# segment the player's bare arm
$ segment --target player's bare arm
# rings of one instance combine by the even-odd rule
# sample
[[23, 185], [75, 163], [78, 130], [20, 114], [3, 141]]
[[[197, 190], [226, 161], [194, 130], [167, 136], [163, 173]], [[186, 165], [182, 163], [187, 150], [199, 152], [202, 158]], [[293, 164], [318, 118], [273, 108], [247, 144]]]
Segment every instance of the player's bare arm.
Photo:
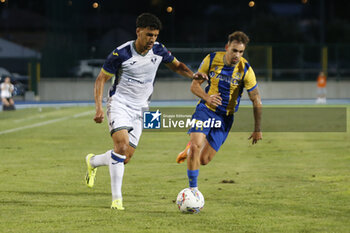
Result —
[[193, 80], [191, 86], [191, 92], [208, 103], [211, 106], [216, 107], [222, 104], [222, 102], [221, 104], [222, 98], [220, 97], [220, 93], [211, 95], [209, 95], [205, 92], [201, 86], [201, 84], [206, 80], [200, 79], [202, 80]]
[[94, 119], [95, 122], [98, 123], [102, 123], [104, 119], [104, 114], [102, 104], [103, 92], [105, 83], [113, 76], [108, 75], [101, 71], [98, 76], [95, 82], [94, 89], [95, 104], [96, 112]]
[[253, 109], [255, 125], [254, 131], [248, 139], [252, 139], [252, 144], [256, 144], [258, 141], [262, 139], [261, 124], [262, 110], [262, 106], [261, 99], [258, 88], [255, 88], [255, 89], [249, 92], [248, 92], [250, 100], [251, 100], [253, 105]]
[[193, 73], [185, 64], [181, 62], [176, 59], [174, 59], [174, 61], [165, 65], [173, 71], [183, 76], [187, 77], [191, 79], [194, 79], [207, 80], [208, 78], [206, 74], [199, 72]]

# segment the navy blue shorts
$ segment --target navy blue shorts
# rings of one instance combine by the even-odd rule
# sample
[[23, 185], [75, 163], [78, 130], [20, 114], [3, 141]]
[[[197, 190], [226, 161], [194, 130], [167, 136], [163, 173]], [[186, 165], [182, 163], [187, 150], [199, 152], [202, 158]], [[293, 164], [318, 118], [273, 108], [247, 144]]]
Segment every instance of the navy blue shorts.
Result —
[[[192, 116], [192, 120], [194, 119], [204, 122], [210, 120], [216, 122], [221, 120], [221, 127], [217, 128], [218, 127], [197, 127], [195, 126], [189, 129], [188, 134], [196, 132], [203, 133], [205, 134], [208, 141], [215, 151], [218, 151], [223, 143], [224, 143], [233, 124], [234, 119], [234, 115], [226, 115], [218, 114], [211, 110], [207, 108], [205, 104], [199, 103], [196, 108], [195, 112]], [[212, 126], [212, 124], [209, 125]]]

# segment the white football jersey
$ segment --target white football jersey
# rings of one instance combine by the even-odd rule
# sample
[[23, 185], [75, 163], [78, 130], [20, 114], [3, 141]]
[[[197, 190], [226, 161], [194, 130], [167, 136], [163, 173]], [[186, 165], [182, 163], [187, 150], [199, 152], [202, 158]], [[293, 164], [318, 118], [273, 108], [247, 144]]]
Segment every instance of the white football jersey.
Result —
[[12, 92], [14, 89], [14, 85], [10, 83], [2, 83], [0, 84], [1, 98], [11, 98], [12, 96]]
[[129, 41], [120, 46], [111, 53], [106, 60], [103, 66], [102, 71], [110, 75], [115, 75], [115, 80], [109, 92], [109, 97], [116, 101], [124, 104], [132, 108], [139, 109], [139, 108], [148, 107], [149, 99], [153, 91], [153, 86], [157, 70], [161, 62], [170, 63], [175, 59], [167, 49], [161, 44], [155, 41], [153, 48], [149, 50], [147, 54], [143, 55], [139, 54], [135, 49], [134, 41]]

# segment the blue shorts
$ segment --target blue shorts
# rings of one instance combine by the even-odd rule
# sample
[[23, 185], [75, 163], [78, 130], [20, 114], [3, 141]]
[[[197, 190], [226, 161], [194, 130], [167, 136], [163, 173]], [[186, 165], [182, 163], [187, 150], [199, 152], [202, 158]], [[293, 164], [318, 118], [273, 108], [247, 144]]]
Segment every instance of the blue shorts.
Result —
[[234, 119], [234, 115], [226, 115], [218, 114], [211, 110], [207, 108], [205, 104], [199, 103], [196, 108], [195, 112], [192, 116], [192, 120], [195, 119], [204, 122], [210, 119], [213, 121], [214, 118], [216, 123], [216, 121], [221, 121], [221, 127], [218, 128], [214, 127], [202, 127], [200, 128], [195, 126], [189, 129], [188, 134], [196, 132], [203, 133], [206, 135], [207, 140], [214, 150], [218, 151], [223, 143], [224, 143], [233, 124]]

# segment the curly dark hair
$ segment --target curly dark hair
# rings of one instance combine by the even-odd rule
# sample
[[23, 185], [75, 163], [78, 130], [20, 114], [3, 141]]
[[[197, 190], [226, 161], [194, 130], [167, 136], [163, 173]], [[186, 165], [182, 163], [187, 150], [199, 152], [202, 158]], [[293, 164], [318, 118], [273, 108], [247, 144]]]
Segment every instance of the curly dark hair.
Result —
[[235, 32], [229, 35], [228, 38], [228, 43], [230, 43], [235, 40], [239, 42], [244, 44], [246, 47], [250, 40], [249, 38], [244, 32], [240, 31], [235, 31]]
[[162, 28], [162, 24], [158, 17], [150, 13], [143, 13], [137, 17], [136, 22], [136, 27], [145, 28], [149, 27], [150, 29], [155, 30], [161, 30]]

